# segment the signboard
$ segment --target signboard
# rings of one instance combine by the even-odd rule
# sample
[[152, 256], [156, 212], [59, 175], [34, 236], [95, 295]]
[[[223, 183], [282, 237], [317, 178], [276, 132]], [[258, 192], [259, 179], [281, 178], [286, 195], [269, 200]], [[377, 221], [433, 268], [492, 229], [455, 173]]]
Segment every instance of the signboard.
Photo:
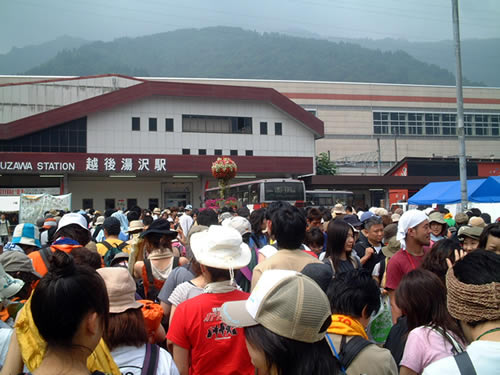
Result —
[[396, 171], [394, 171], [392, 175], [395, 176], [408, 176], [408, 168], [407, 163], [405, 163], [399, 167]]
[[500, 163], [478, 163], [478, 176], [483, 177], [496, 176], [500, 176]]
[[149, 155], [93, 154], [52, 154], [45, 156], [38, 156], [35, 160], [23, 160], [25, 154], [20, 155], [12, 154], [10, 158], [7, 157], [0, 161], [0, 171], [25, 172], [46, 172], [50, 173], [63, 172], [106, 172], [110, 173], [129, 172], [149, 172], [158, 173], [167, 171], [167, 159], [164, 157], [157, 157]]
[[45, 212], [52, 209], [70, 211], [71, 209], [71, 194], [55, 196], [48, 194], [44, 194], [32, 195], [22, 194], [20, 198], [19, 221], [21, 223], [29, 222], [35, 224], [37, 219], [43, 216]]
[[57, 195], [61, 192], [59, 187], [36, 187], [22, 188], [14, 187], [12, 188], [0, 188], [0, 196], [14, 196], [24, 194], [41, 194], [45, 193], [53, 195]]

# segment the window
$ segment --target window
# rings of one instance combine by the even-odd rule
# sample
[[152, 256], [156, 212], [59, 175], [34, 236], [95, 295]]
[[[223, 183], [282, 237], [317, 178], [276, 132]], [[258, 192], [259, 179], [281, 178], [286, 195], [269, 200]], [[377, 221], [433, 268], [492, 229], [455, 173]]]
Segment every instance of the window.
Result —
[[182, 128], [183, 132], [212, 133], [246, 134], [252, 134], [252, 118], [248, 117], [238, 117], [216, 116], [194, 115], [183, 115], [182, 120]]
[[390, 124], [391, 134], [396, 135], [402, 135], [406, 134], [406, 114], [404, 113], [390, 113]]
[[267, 122], [260, 122], [260, 134], [262, 135], [266, 135], [268, 134], [267, 127]]
[[127, 201], [127, 209], [129, 209], [137, 206], [137, 199], [135, 198], [128, 198]]
[[111, 198], [109, 199], [105, 199], [105, 207], [106, 211], [108, 209], [115, 209], [115, 199], [111, 199]]
[[246, 150], [245, 152], [245, 156], [253, 156], [253, 150]]
[[230, 155], [233, 156], [237, 156], [238, 154], [238, 150], [230, 150]]
[[13, 139], [7, 140], [0, 140], [0, 152], [61, 152], [84, 153], [87, 151], [87, 118], [83, 117], [34, 133]]
[[476, 115], [474, 116], [475, 128], [475, 135], [480, 136], [484, 136], [488, 135], [488, 116], [486, 115]]
[[218, 156], [222, 155], [222, 149], [215, 149], [214, 151], [214, 155], [218, 155]]
[[440, 134], [439, 123], [439, 119], [440, 115], [438, 114], [425, 114], [425, 134], [430, 135], [438, 135]]
[[89, 198], [85, 199], [82, 199], [82, 209], [86, 209], [93, 208], [93, 199]]
[[471, 115], [464, 115], [464, 134], [467, 135], [472, 135], [472, 120], [473, 116]]
[[182, 149], [182, 154], [185, 155], [190, 155], [190, 149]]
[[173, 132], [174, 130], [174, 122], [172, 118], [166, 118], [165, 121], [165, 131], [168, 132]]
[[132, 117], [132, 131], [140, 131], [140, 118], [138, 117]]
[[423, 130], [423, 114], [417, 113], [409, 113], [408, 116], [408, 134], [415, 135], [421, 135]]
[[442, 117], [442, 127], [443, 135], [456, 135], [456, 115], [454, 114], [443, 114]]
[[207, 150], [205, 149], [199, 149], [198, 151], [198, 155], [207, 155]]
[[149, 118], [149, 131], [157, 131], [157, 118]]
[[377, 134], [388, 134], [388, 120], [389, 114], [387, 113], [375, 112], [373, 113], [374, 127], [374, 133]]
[[499, 136], [499, 130], [500, 116], [498, 115], [493, 115], [495, 116], [491, 116], [491, 135], [494, 136]]
[[281, 136], [282, 134], [282, 123], [280, 122], [276, 122], [275, 125], [275, 135], [277, 135]]
[[155, 208], [159, 207], [159, 199], [155, 198], [149, 198], [148, 201], [148, 207], [151, 212]]

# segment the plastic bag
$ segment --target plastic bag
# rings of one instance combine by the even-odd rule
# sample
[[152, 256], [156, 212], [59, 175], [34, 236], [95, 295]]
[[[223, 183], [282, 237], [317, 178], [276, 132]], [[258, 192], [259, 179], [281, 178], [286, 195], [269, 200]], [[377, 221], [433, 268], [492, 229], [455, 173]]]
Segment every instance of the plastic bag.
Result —
[[367, 332], [370, 339], [377, 344], [381, 344], [385, 343], [392, 326], [392, 317], [389, 298], [388, 296], [381, 296], [381, 306], [379, 310], [375, 315], [369, 324], [367, 328]]

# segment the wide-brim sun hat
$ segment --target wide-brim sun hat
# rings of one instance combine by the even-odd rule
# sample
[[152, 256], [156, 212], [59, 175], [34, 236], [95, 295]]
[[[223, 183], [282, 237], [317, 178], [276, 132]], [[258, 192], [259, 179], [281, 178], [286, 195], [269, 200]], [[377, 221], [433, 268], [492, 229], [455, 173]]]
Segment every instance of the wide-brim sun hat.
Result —
[[103, 279], [105, 283], [109, 299], [110, 313], [121, 313], [131, 309], [137, 309], [142, 307], [143, 305], [135, 300], [136, 286], [135, 282], [127, 269], [120, 267], [105, 267], [97, 270], [97, 271]]
[[399, 240], [397, 240], [396, 235], [389, 240], [387, 245], [383, 247], [382, 248], [382, 253], [388, 258], [389, 258], [395, 255], [401, 248], [401, 244]]
[[57, 228], [58, 231], [62, 228], [69, 225], [75, 224], [83, 228], [84, 229], [88, 230], [88, 226], [87, 221], [84, 217], [84, 216], [79, 213], [67, 213], [59, 220]]
[[247, 233], [251, 233], [251, 223], [245, 218], [241, 216], [232, 216], [232, 217], [224, 220], [221, 224], [223, 226], [227, 226], [236, 229], [242, 236]]
[[159, 234], [168, 236], [173, 238], [177, 237], [178, 233], [178, 232], [175, 231], [170, 229], [170, 223], [168, 220], [164, 219], [158, 219], [153, 221], [150, 225], [147, 230], [141, 233], [140, 237], [143, 238], [151, 234]]
[[43, 277], [34, 269], [31, 259], [25, 254], [21, 252], [17, 251], [4, 251], [0, 256], [0, 263], [4, 268], [7, 273], [23, 272], [30, 273], [39, 279]]
[[435, 211], [429, 214], [429, 223], [435, 222], [443, 225], [446, 224], [447, 224], [442, 213]]
[[197, 261], [203, 265], [219, 269], [239, 269], [248, 265], [251, 259], [251, 251], [247, 244], [242, 241], [242, 236], [237, 230], [230, 227], [215, 225], [211, 225], [207, 231], [198, 232], [193, 234], [190, 239], [190, 243], [191, 249]]
[[220, 312], [223, 322], [233, 327], [249, 327], [259, 324], [277, 335], [301, 342], [312, 343], [320, 341], [325, 337], [326, 331], [325, 323], [331, 314], [329, 299], [314, 280], [300, 273], [288, 270], [269, 270], [264, 272], [247, 300], [226, 302], [222, 306]]
[[22, 289], [24, 285], [24, 281], [14, 278], [7, 273], [5, 271], [2, 265], [0, 265], [0, 301], [3, 301], [4, 299], [8, 299], [14, 296]]
[[142, 221], [143, 220], [135, 220], [130, 222], [129, 227], [127, 232], [130, 233], [139, 232], [144, 230], [144, 225]]

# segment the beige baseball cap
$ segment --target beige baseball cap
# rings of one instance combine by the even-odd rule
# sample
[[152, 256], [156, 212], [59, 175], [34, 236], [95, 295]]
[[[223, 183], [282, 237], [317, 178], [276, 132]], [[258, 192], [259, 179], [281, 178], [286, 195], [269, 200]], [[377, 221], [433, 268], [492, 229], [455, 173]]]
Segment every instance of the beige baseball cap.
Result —
[[247, 327], [260, 324], [277, 335], [302, 342], [313, 343], [319, 341], [325, 337], [326, 331], [324, 324], [331, 314], [330, 304], [328, 298], [315, 281], [298, 272], [286, 270], [268, 270], [263, 273], [248, 300], [227, 302], [223, 304], [220, 312], [223, 321], [227, 324], [234, 327]]

